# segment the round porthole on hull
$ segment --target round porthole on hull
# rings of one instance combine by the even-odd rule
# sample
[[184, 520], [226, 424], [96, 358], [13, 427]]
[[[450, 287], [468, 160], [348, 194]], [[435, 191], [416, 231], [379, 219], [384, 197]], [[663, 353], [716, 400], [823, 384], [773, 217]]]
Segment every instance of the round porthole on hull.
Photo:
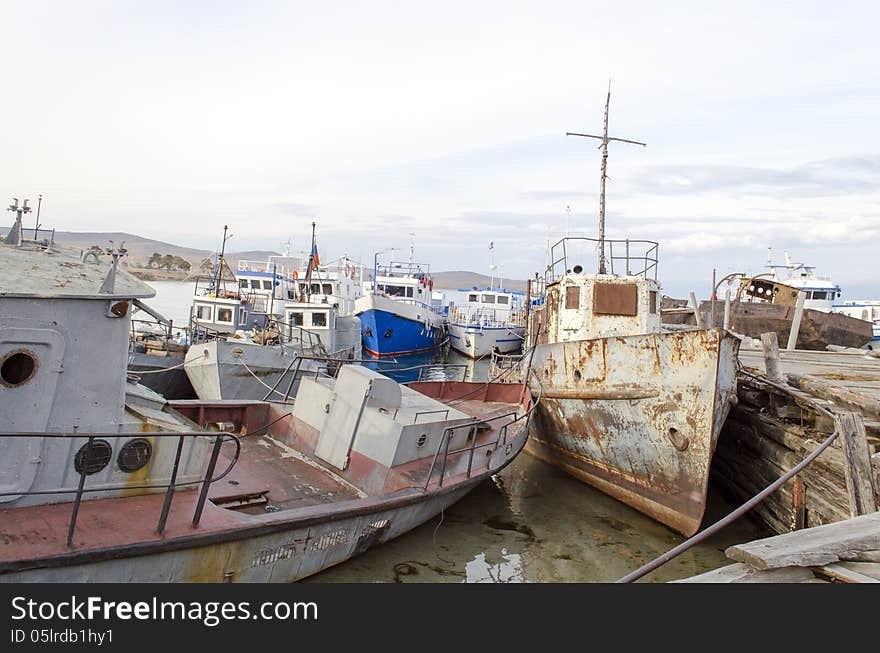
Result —
[[12, 351], [4, 355], [0, 361], [0, 382], [7, 387], [17, 387], [26, 383], [32, 379], [36, 372], [38, 367], [38, 361], [35, 355], [31, 351], [21, 349]]
[[129, 441], [122, 446], [117, 457], [117, 465], [123, 472], [132, 473], [144, 467], [150, 460], [152, 453], [152, 444], [147, 440], [142, 438], [138, 438]]
[[81, 446], [77, 452], [74, 459], [74, 468], [78, 474], [82, 474], [84, 469], [86, 475], [94, 474], [104, 469], [110, 461], [112, 457], [112, 447], [106, 440], [98, 439], [88, 443], [88, 442]]

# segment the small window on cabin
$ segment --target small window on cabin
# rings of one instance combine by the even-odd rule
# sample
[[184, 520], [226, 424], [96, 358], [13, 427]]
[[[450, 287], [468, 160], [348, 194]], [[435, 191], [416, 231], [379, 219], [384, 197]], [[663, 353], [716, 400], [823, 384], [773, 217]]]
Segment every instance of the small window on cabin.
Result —
[[212, 321], [212, 307], [208, 305], [196, 305], [196, 319], [203, 321]]
[[478, 302], [479, 298], [480, 297], [476, 294], [469, 294], [468, 297], [468, 301], [471, 302]]
[[247, 313], [246, 309], [242, 308], [240, 309], [239, 310], [239, 324], [242, 325], [246, 324], [247, 320]]
[[303, 312], [291, 312], [289, 315], [289, 323], [293, 326], [303, 326]]
[[248, 288], [248, 280], [246, 279], [241, 279], [240, 278], [239, 283], [240, 288], [244, 288], [244, 289]]
[[657, 291], [649, 291], [649, 311], [652, 315], [657, 313]]
[[262, 284], [263, 289], [267, 290], [271, 290], [273, 287], [273, 282], [270, 280], [264, 280], [263, 279]]
[[482, 303], [489, 304], [494, 304], [495, 302], [495, 297], [494, 295], [490, 295], [484, 294], [481, 299]]
[[327, 314], [324, 312], [316, 312], [312, 314], [312, 326], [317, 327], [327, 327]]
[[811, 298], [818, 300], [823, 300], [827, 299], [827, 295], [825, 291], [814, 291], [813, 293], [813, 297]]
[[498, 296], [497, 299], [497, 303], [500, 304], [508, 305], [509, 303], [509, 297], [507, 296]]
[[224, 307], [218, 307], [217, 314], [217, 322], [219, 322], [231, 324], [233, 320], [233, 309]]
[[310, 293], [313, 294], [320, 294], [321, 292], [321, 285], [317, 283], [315, 283], [310, 285]]
[[326, 283], [322, 284], [323, 290], [323, 294], [328, 295], [332, 295], [333, 291], [332, 284]]
[[406, 296], [410, 298], [414, 297], [414, 291], [413, 287], [407, 287], [406, 290]]
[[566, 289], [566, 296], [565, 309], [579, 309], [580, 286], [568, 286]]

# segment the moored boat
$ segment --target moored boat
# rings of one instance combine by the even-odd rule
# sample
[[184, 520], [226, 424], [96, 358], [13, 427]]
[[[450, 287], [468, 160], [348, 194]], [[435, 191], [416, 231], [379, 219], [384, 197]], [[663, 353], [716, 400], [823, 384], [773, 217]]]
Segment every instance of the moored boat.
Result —
[[476, 288], [466, 293], [466, 301], [451, 307], [448, 317], [447, 331], [451, 347], [471, 358], [478, 359], [496, 353], [507, 354], [521, 350], [525, 332], [524, 308], [520, 294], [500, 288]]
[[343, 365], [335, 378], [321, 374], [303, 380], [295, 404], [254, 401], [183, 401], [170, 403], [126, 376], [131, 301], [152, 296], [152, 289], [117, 267], [118, 251], [110, 265], [87, 261], [53, 246], [26, 242], [19, 235], [0, 245], [0, 263], [14, 270], [27, 265], [28, 279], [4, 280], [0, 294], [0, 447], [0, 582], [168, 582], [172, 581], [291, 582], [338, 563], [424, 523], [512, 460], [524, 445], [533, 405], [526, 387], [440, 382], [406, 387], [361, 366]]

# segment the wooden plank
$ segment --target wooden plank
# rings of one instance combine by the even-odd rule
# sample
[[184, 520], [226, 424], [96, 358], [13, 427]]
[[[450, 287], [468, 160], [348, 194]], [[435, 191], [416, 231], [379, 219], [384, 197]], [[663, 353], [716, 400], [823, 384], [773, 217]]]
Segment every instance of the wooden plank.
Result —
[[765, 368], [768, 380], [778, 382], [784, 380], [781, 372], [779, 355], [778, 338], [775, 332], [761, 334], [761, 339], [763, 350]]
[[814, 377], [789, 373], [787, 378], [791, 384], [802, 390], [837, 403], [853, 407], [876, 419], [880, 416], [880, 400], [871, 397]]
[[770, 570], [757, 570], [747, 565], [741, 563], [737, 563], [688, 578], [672, 581], [674, 583], [792, 583], [805, 582], [816, 578], [811, 569], [800, 567], [788, 567]]
[[795, 350], [798, 335], [800, 329], [806, 296], [806, 291], [799, 291], [795, 307], [795, 311], [791, 325], [786, 350]]
[[851, 556], [841, 557], [842, 560], [857, 562], [869, 562], [880, 563], [880, 550], [870, 550], [866, 551], [859, 551], [852, 554]]
[[699, 310], [699, 306], [694, 292], [690, 292], [690, 298], [696, 322], [696, 326], [701, 329], [703, 326], [702, 321], [702, 317]]
[[842, 555], [851, 555], [860, 551], [880, 549], [880, 512], [856, 517], [844, 521], [793, 532], [730, 547], [725, 552], [728, 558], [738, 562], [743, 562], [758, 569], [772, 569], [790, 566], [817, 566], [840, 561]]
[[877, 508], [875, 496], [876, 492], [873, 480], [873, 471], [870, 451], [868, 446], [864, 427], [860, 413], [844, 412], [837, 415], [835, 419], [840, 436], [845, 462], [844, 468], [846, 485], [849, 497], [850, 512], [852, 517], [876, 512]]
[[839, 563], [829, 563], [829, 564], [818, 567], [816, 571], [821, 574], [826, 575], [834, 580], [847, 583], [880, 583], [880, 580], [853, 570]]

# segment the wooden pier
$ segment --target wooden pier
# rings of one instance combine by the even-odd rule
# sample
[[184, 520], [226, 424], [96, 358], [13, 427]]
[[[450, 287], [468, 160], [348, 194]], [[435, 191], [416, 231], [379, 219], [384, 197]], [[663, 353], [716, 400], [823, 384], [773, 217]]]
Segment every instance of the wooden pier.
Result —
[[733, 407], [720, 437], [712, 467], [712, 480], [735, 500], [745, 501], [779, 478], [812, 452], [836, 430], [841, 434], [813, 463], [756, 507], [753, 512], [774, 531], [780, 533], [836, 522], [875, 511], [880, 500], [877, 494], [880, 482], [880, 360], [870, 352], [826, 352], [777, 349], [774, 334], [769, 335], [760, 349], [744, 345], [739, 354], [741, 369], [738, 376], [738, 403]]

